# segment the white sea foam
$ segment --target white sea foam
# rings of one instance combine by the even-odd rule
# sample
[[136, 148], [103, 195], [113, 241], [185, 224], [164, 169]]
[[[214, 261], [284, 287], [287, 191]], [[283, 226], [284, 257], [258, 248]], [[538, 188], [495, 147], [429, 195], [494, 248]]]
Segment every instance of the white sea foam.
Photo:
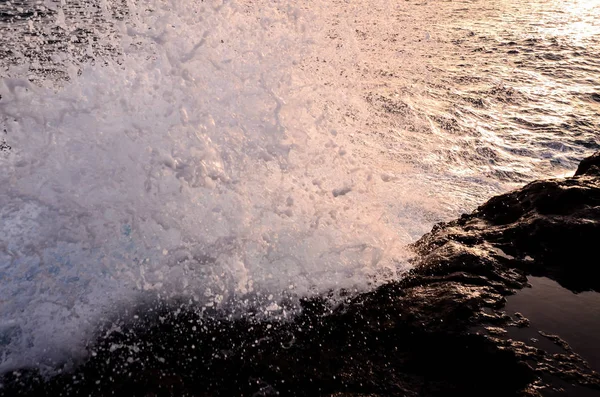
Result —
[[[314, 35], [324, 27], [315, 22], [315, 11], [284, 1], [247, 4], [240, 2], [131, 2], [128, 21], [117, 22], [121, 36], [121, 54], [103, 65], [84, 65], [62, 89], [42, 88], [16, 77], [0, 80], [0, 113], [12, 150], [1, 158], [0, 189], [0, 279], [2, 283], [0, 317], [0, 370], [31, 363], [52, 367], [56, 361], [78, 354], [94, 326], [116, 305], [133, 299], [142, 292], [153, 291], [162, 296], [183, 296], [217, 306], [223, 299], [247, 294], [314, 293], [332, 288], [364, 286], [405, 269], [403, 244], [408, 243], [382, 220], [381, 201], [374, 199], [373, 185], [382, 182], [372, 176], [374, 170], [355, 156], [342, 134], [332, 134], [332, 122], [321, 105], [329, 89], [300, 66], [315, 52]], [[65, 25], [64, 15], [57, 23]]]

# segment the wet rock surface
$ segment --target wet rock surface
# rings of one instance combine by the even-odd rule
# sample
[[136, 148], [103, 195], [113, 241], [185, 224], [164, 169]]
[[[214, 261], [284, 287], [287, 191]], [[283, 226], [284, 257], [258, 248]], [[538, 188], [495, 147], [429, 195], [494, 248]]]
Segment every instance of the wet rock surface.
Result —
[[600, 290], [600, 270], [596, 264], [596, 243], [600, 234], [600, 175], [599, 171], [600, 155], [596, 154], [582, 161], [575, 177], [570, 178], [533, 182], [519, 190], [493, 198], [469, 215], [463, 215], [460, 219], [444, 224], [436, 225], [430, 233], [422, 237], [415, 245], [416, 251], [423, 256], [418, 273], [447, 273], [449, 268], [464, 268], [463, 262], [472, 264], [471, 268], [479, 268], [479, 273], [497, 279], [518, 281], [519, 275], [528, 274], [549, 277], [571, 291]]
[[558, 335], [538, 332], [555, 350], [511, 338], [511, 329], [529, 327], [528, 319], [517, 313], [510, 316], [502, 310], [507, 296], [527, 285], [527, 275], [547, 276], [572, 291], [600, 290], [600, 280], [596, 257], [596, 242], [600, 240], [600, 155], [584, 160], [573, 178], [534, 182], [519, 190], [492, 199], [471, 214], [438, 226], [415, 243], [415, 268], [402, 280], [381, 286], [374, 291], [346, 298], [343, 303], [332, 306], [324, 297], [303, 301], [302, 313], [289, 322], [260, 321], [250, 316], [234, 317], [218, 312], [201, 314], [193, 305], [169, 303], [141, 307], [128, 313], [129, 320], [110, 330], [101, 330], [87, 360], [74, 369], [47, 379], [31, 368], [6, 374], [0, 394], [7, 396], [276, 396], [444, 396], [448, 395], [485, 396], [600, 396], [600, 376]]

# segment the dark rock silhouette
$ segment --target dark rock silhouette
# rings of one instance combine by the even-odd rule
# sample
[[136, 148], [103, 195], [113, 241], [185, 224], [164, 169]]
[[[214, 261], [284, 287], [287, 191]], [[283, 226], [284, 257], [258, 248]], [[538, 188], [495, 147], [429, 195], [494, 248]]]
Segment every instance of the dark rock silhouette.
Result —
[[404, 279], [384, 285], [371, 292], [348, 297], [335, 307], [324, 297], [302, 301], [303, 311], [288, 323], [259, 320], [250, 315], [231, 317], [225, 312], [201, 313], [192, 304], [158, 302], [131, 310], [118, 321], [120, 328], [109, 333], [101, 330], [87, 360], [73, 370], [45, 379], [33, 368], [6, 374], [0, 394], [7, 396], [415, 396], [509, 396], [600, 395], [600, 378], [559, 336], [540, 334], [560, 346], [563, 353], [553, 353], [510, 339], [510, 327], [528, 327], [528, 321], [520, 315], [509, 316], [502, 311], [506, 296], [527, 285], [527, 275], [547, 276], [573, 291], [600, 290], [595, 246], [600, 240], [600, 153], [582, 161], [575, 177], [531, 183], [519, 190], [493, 198], [471, 214], [437, 226], [413, 245], [416, 252], [415, 267]]
[[421, 238], [414, 246], [417, 252], [423, 256], [420, 261], [419, 273], [433, 271], [437, 267], [459, 266], [463, 261], [478, 262], [476, 266], [483, 267], [480, 274], [491, 271], [494, 277], [502, 276], [511, 278], [515, 270], [520, 270], [519, 275], [528, 274], [546, 276], [558, 282], [566, 288], [576, 291], [592, 290], [600, 291], [600, 269], [596, 264], [596, 245], [600, 236], [600, 171], [600, 152], [582, 161], [574, 177], [570, 178], [533, 182], [519, 190], [492, 198], [471, 214], [463, 215], [460, 219], [444, 224], [436, 225], [431, 232]]
[[595, 170], [591, 167], [600, 167], [600, 152], [599, 152], [581, 161], [575, 174], [575, 176], [586, 175], [584, 174], [593, 175], [598, 175], [598, 169]]

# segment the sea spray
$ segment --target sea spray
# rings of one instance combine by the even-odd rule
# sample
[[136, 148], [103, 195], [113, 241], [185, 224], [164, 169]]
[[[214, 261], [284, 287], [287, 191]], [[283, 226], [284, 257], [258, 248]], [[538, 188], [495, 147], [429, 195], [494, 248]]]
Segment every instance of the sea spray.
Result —
[[[12, 149], [2, 159], [0, 206], [0, 275], [3, 283], [0, 314], [2, 370], [29, 363], [51, 367], [66, 357], [78, 357], [91, 329], [115, 307], [151, 292], [165, 299], [186, 297], [210, 307], [255, 293], [276, 296], [266, 303], [266, 311], [281, 315], [277, 301], [280, 294], [304, 295], [341, 287], [362, 288], [404, 270], [403, 248], [395, 233], [377, 218], [377, 205], [368, 204], [373, 172], [340, 146], [321, 115], [312, 113], [321, 87], [297, 66], [313, 51], [312, 11], [285, 2], [253, 4], [230, 2], [131, 2], [127, 20], [115, 21], [121, 42], [120, 54], [102, 64], [84, 64], [61, 89], [39, 87], [24, 79], [7, 78], [0, 81], [0, 115]], [[350, 193], [362, 196], [360, 207]]]

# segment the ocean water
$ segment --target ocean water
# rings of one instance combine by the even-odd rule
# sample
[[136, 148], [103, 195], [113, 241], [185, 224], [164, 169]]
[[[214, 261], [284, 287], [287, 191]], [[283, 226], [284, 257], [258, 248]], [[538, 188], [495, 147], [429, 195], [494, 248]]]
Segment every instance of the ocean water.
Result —
[[558, 177], [572, 173], [578, 161], [600, 147], [600, 0], [476, 0], [459, 2], [374, 0], [313, 2], [273, 1], [0, 1], [0, 372], [31, 364], [49, 370], [86, 354], [85, 345], [97, 327], [121, 308], [147, 298], [182, 299], [201, 307], [251, 307], [266, 316], [289, 318], [299, 297], [343, 290], [365, 291], [387, 280], [402, 277], [412, 253], [405, 248], [437, 223], [471, 210], [490, 197], [538, 178]]

